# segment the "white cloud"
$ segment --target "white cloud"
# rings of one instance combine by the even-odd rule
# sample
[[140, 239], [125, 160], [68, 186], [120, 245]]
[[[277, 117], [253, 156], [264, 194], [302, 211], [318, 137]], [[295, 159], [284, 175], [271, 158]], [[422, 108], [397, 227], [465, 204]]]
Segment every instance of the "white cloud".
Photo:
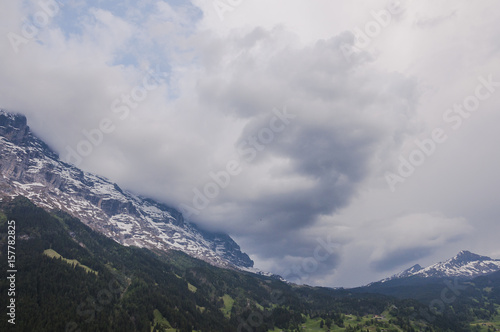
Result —
[[[494, 198], [499, 196], [496, 172], [500, 160], [491, 142], [497, 142], [495, 109], [500, 93], [483, 103], [477, 113], [406, 181], [394, 195], [387, 188], [382, 175], [396, 163], [399, 155], [414, 147], [413, 141], [443, 124], [442, 115], [445, 109], [462, 100], [474, 90], [478, 76], [492, 74], [500, 81], [498, 69], [498, 5], [494, 0], [475, 4], [465, 1], [443, 1], [438, 3], [404, 2], [405, 12], [391, 21], [362, 53], [348, 62], [339, 46], [354, 41], [348, 31], [374, 20], [373, 13], [387, 7], [387, 0], [361, 4], [322, 0], [311, 3], [291, 1], [243, 1], [220, 21], [211, 1], [194, 1], [201, 11], [188, 3], [143, 2], [118, 8], [65, 5], [56, 18], [16, 55], [7, 38], [1, 38], [0, 106], [26, 113], [34, 130], [61, 154], [85, 138], [81, 131], [97, 128], [103, 116], [112, 119], [116, 127], [82, 164], [82, 168], [106, 175], [127, 188], [176, 205], [192, 201], [194, 188], [201, 188], [211, 180], [209, 172], [223, 170], [236, 155], [237, 146], [267, 126], [275, 108], [286, 108], [297, 117], [248, 163], [242, 163], [243, 170], [196, 220], [206, 227], [231, 232], [258, 263], [277, 272], [310, 256], [318, 237], [329, 234], [345, 248], [328, 263], [332, 264], [309, 278], [310, 283], [350, 282], [352, 274], [364, 275], [355, 280], [368, 283], [386, 270], [411, 262], [413, 253], [425, 260], [441, 259], [465, 241], [452, 242], [474, 228], [468, 240], [487, 234], [499, 212]], [[166, 81], [147, 95], [124, 121], [110, 109], [114, 100], [132, 92], [144, 79], [146, 69], [166, 71]], [[6, 2], [0, 5], [0, 35], [21, 31], [23, 17], [39, 9]], [[344, 262], [350, 259], [366, 259], [367, 252], [371, 254], [363, 268]], [[476, 248], [495, 252], [493, 239], [488, 237], [490, 245]]]

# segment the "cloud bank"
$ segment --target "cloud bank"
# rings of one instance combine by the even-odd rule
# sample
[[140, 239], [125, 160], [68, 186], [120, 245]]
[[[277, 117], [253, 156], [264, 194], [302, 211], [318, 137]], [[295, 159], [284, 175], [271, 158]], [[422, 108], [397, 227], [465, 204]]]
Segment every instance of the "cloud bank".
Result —
[[[416, 261], [443, 259], [492, 229], [498, 209], [492, 199], [498, 191], [489, 187], [484, 174], [491, 174], [500, 161], [496, 153], [473, 148], [495, 140], [495, 93], [465, 125], [392, 194], [383, 175], [397, 168], [399, 158], [415, 149], [414, 140], [426, 138], [433, 129], [443, 125], [442, 113], [454, 103], [461, 102], [477, 84], [477, 77], [492, 75], [497, 81], [498, 34], [495, 1], [473, 4], [463, 1], [428, 5], [400, 1], [401, 11], [381, 21], [393, 4], [378, 0], [368, 5], [321, 1], [306, 7], [298, 1], [270, 5], [260, 1], [242, 3], [225, 12], [222, 20], [210, 2], [166, 1], [144, 1], [115, 4], [111, 1], [58, 3], [48, 0], [35, 4], [6, 3], [1, 5], [1, 27], [0, 106], [27, 114], [32, 129], [67, 160], [79, 164], [83, 169], [105, 175], [125, 188], [180, 208], [202, 227], [232, 234], [261, 268], [288, 275], [295, 265], [295, 280], [314, 284], [351, 286], [381, 278]], [[320, 241], [335, 242], [328, 257], [306, 270]], [[492, 240], [476, 247], [482, 254], [498, 251]], [[369, 46], [361, 47], [359, 30], [370, 38]], [[466, 189], [475, 189], [477, 201], [473, 205]], [[27, 36], [27, 24], [37, 27], [37, 32]], [[463, 154], [474, 156], [473, 160], [456, 161]], [[12, 43], [13, 33], [25, 40]], [[489, 159], [487, 166], [472, 161]], [[473, 178], [466, 176], [481, 169], [481, 173]], [[363, 260], [362, 268], [351, 262]], [[346, 48], [356, 52], [346, 57]], [[452, 184], [463, 183], [458, 191]]]

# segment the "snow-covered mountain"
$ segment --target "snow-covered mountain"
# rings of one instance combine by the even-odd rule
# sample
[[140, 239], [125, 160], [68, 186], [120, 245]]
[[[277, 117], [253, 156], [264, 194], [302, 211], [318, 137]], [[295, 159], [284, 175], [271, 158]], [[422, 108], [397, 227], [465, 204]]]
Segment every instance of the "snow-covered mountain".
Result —
[[417, 264], [405, 270], [394, 275], [389, 278], [383, 279], [382, 282], [395, 279], [399, 279], [409, 277], [414, 275], [419, 271], [423, 269], [419, 264]]
[[449, 277], [465, 279], [470, 279], [479, 276], [495, 272], [500, 270], [500, 260], [493, 259], [489, 257], [477, 255], [468, 251], [461, 251], [454, 257], [444, 262], [440, 262], [424, 268], [417, 264], [408, 269], [383, 280], [380, 282], [386, 282], [392, 280], [405, 278], [414, 276], [424, 278], [445, 278]]
[[22, 195], [27, 197], [40, 207], [51, 210], [60, 209], [78, 218], [88, 226], [124, 245], [131, 245], [156, 250], [176, 249], [217, 266], [247, 268], [253, 267], [253, 262], [227, 234], [206, 232], [200, 229], [195, 225], [186, 221], [180, 212], [156, 201], [135, 195], [122, 189], [117, 185], [100, 176], [86, 172], [61, 161], [51, 149], [31, 132], [23, 115], [16, 115], [0, 110], [0, 197]]

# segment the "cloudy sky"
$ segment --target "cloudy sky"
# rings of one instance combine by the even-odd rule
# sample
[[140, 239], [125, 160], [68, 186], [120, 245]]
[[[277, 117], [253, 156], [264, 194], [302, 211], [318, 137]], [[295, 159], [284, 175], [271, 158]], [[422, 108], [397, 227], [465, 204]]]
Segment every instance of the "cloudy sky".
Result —
[[497, 0], [383, 1], [218, 0], [43, 1], [3, 1], [0, 5], [0, 107], [26, 114], [30, 125], [64, 160], [107, 177], [130, 191], [155, 198], [178, 208], [203, 228], [229, 233], [254, 260], [258, 268], [283, 275], [293, 281], [316, 285], [351, 287], [377, 280], [418, 263], [424, 266], [453, 256], [462, 248], [500, 259], [499, 231], [500, 155], [498, 151], [500, 111], [500, 5]]

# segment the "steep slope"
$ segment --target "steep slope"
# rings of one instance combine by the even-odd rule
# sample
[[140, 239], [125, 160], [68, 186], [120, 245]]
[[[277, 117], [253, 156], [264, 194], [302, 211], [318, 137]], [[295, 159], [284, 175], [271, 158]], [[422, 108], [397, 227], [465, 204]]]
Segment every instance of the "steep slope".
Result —
[[100, 176], [85, 172], [61, 161], [53, 151], [30, 131], [25, 117], [0, 110], [0, 195], [14, 196], [21, 195], [28, 197], [37, 205], [48, 210], [60, 209], [83, 221], [86, 225], [124, 245], [165, 251], [171, 249], [179, 250], [217, 266], [231, 266], [248, 268], [253, 266], [253, 262], [228, 235], [203, 231], [193, 224], [186, 221], [180, 212], [156, 201], [138, 196], [123, 190], [117, 185]]
[[[121, 331], [183, 331], [225, 332], [236, 331], [302, 331], [319, 330], [301, 328], [306, 323], [319, 327], [320, 320], [335, 321], [335, 331], [354, 331], [336, 327], [351, 324], [360, 328], [369, 321], [374, 325], [373, 316], [385, 314], [388, 319], [376, 326], [394, 331], [466, 331], [454, 316], [438, 317], [432, 322], [422, 322], [415, 313], [426, 308], [413, 300], [397, 300], [383, 295], [365, 294], [353, 294], [347, 290], [335, 290], [324, 288], [292, 285], [272, 278], [229, 269], [221, 269], [177, 251], [170, 251], [166, 254], [158, 255], [146, 249], [123, 246], [91, 229], [76, 219], [61, 211], [50, 213], [34, 205], [25, 197], [7, 198], [0, 203], [0, 269], [7, 271], [7, 222], [15, 220], [16, 236], [16, 331]], [[8, 316], [4, 314], [0, 316], [0, 331], [14, 330], [7, 320]], [[11, 282], [3, 277], [0, 281], [0, 294], [6, 294]], [[5, 308], [9, 300], [7, 296], [0, 296], [0, 305]], [[55, 252], [65, 259], [52, 258]], [[70, 265], [77, 260], [78, 266]]]

